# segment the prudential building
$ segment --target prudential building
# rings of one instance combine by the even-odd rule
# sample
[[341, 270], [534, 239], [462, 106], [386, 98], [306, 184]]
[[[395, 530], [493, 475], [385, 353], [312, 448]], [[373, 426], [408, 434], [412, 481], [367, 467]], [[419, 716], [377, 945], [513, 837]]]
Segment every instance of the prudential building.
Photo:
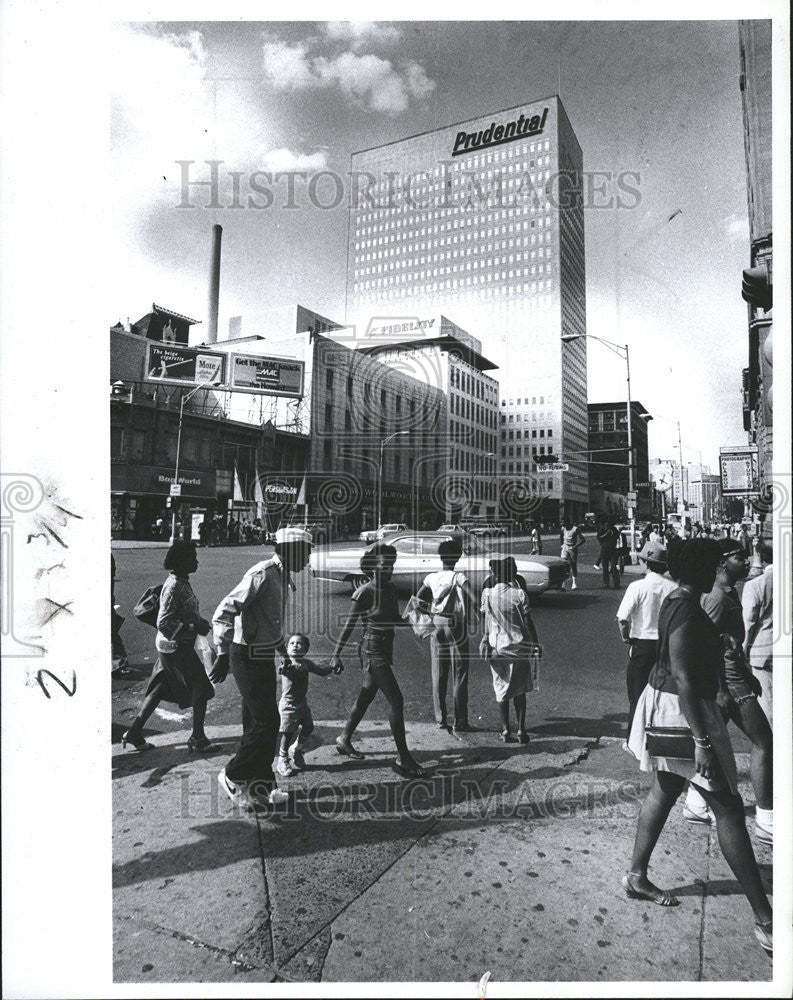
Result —
[[[587, 381], [585, 341], [562, 338], [586, 333], [582, 151], [559, 97], [553, 96], [352, 154], [353, 187], [348, 239], [347, 319], [364, 333], [388, 320], [408, 320], [439, 311], [482, 340], [486, 354], [499, 366], [500, 404], [499, 479], [502, 515], [533, 516], [555, 524], [562, 513], [581, 521], [588, 506], [587, 449]], [[548, 455], [570, 466], [566, 472], [542, 469]]]

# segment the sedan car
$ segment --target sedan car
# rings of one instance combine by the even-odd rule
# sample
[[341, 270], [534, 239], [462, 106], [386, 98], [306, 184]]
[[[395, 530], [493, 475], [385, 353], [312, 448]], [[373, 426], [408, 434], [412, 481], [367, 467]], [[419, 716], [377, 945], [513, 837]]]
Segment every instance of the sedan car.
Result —
[[359, 540], [368, 545], [383, 539], [386, 534], [407, 532], [409, 529], [406, 523], [387, 523], [376, 529], [370, 529], [362, 531], [359, 535]]
[[[503, 557], [503, 553], [493, 552], [479, 540], [468, 536], [462, 539], [456, 534], [427, 531], [423, 532], [401, 532], [388, 534], [382, 539], [397, 550], [397, 558], [392, 579], [399, 593], [406, 594], [415, 593], [428, 573], [442, 568], [438, 551], [441, 541], [462, 540], [463, 554], [456, 566], [457, 570], [465, 574], [478, 594], [489, 572], [489, 559]], [[317, 578], [356, 586], [364, 579], [361, 574], [359, 564], [365, 548], [340, 550], [333, 549], [311, 553], [311, 573]], [[569, 565], [559, 558], [548, 556], [515, 556], [518, 572], [524, 578], [529, 594], [540, 594], [550, 589], [560, 590], [569, 575]]]
[[470, 534], [486, 541], [487, 539], [505, 537], [508, 533], [502, 526], [494, 524], [477, 524], [473, 525], [469, 525], [465, 528]]

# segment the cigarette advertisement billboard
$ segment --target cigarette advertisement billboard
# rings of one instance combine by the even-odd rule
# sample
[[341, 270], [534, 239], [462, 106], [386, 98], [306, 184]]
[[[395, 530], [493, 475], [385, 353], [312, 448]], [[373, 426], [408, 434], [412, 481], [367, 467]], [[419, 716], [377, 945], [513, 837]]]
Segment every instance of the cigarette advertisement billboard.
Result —
[[148, 345], [146, 370], [148, 380], [158, 382], [188, 386], [211, 384], [224, 385], [226, 377], [226, 355], [221, 353], [166, 344], [157, 342]]
[[230, 359], [230, 388], [239, 391], [294, 398], [301, 398], [303, 393], [305, 363], [299, 360], [277, 357], [267, 357], [252, 355], [231, 354]]

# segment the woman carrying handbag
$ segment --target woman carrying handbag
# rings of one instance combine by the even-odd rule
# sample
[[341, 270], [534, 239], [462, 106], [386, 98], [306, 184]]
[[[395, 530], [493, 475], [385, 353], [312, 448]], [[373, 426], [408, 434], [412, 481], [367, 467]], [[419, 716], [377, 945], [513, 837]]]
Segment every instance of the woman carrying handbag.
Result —
[[[500, 738], [506, 743], [518, 742], [525, 744], [530, 741], [526, 728], [526, 693], [538, 689], [538, 663], [541, 653], [536, 630], [530, 613], [528, 597], [512, 556], [489, 561], [491, 573], [487, 579], [482, 594], [481, 609], [484, 614], [484, 634], [479, 652], [490, 664], [496, 700], [501, 714], [503, 727]], [[517, 721], [517, 738], [511, 734], [509, 707], [510, 699], [514, 704]]]
[[628, 897], [670, 906], [679, 904], [672, 892], [656, 887], [647, 876], [649, 861], [670, 812], [688, 780], [695, 785], [715, 814], [720, 848], [753, 909], [756, 939], [767, 952], [772, 952], [772, 915], [746, 828], [743, 803], [738, 793], [735, 759], [725, 725], [716, 702], [723, 649], [719, 632], [700, 605], [700, 596], [711, 591], [722, 555], [718, 542], [705, 538], [686, 541], [669, 550], [670, 569], [680, 586], [665, 598], [658, 617], [658, 659], [636, 708], [628, 746], [639, 761], [642, 770], [655, 772], [655, 779], [640, 811], [631, 865], [622, 882]]
[[156, 623], [157, 635], [155, 643], [158, 655], [141, 707], [132, 724], [122, 737], [122, 747], [130, 744], [135, 751], [144, 751], [153, 748], [143, 737], [143, 727], [161, 700], [174, 702], [181, 708], [193, 707], [193, 727], [187, 745], [189, 751], [207, 752], [214, 748], [205, 735], [204, 724], [207, 703], [214, 695], [214, 689], [207, 676], [204, 665], [195, 650], [196, 636], [206, 636], [210, 630], [210, 623], [200, 616], [198, 602], [187, 578], [199, 568], [195, 547], [192, 542], [177, 541], [167, 551], [163, 566], [170, 572], [160, 592]]

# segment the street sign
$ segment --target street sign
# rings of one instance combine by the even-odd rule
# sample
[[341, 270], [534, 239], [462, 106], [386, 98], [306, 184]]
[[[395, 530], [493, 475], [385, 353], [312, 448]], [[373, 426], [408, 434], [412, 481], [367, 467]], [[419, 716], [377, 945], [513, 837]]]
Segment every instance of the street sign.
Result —
[[172, 483], [170, 485], [170, 491], [169, 495], [173, 497], [181, 497], [182, 484]]
[[543, 463], [539, 460], [535, 460], [535, 466], [538, 471], [557, 471], [564, 472], [569, 471], [569, 463], [553, 462]]

